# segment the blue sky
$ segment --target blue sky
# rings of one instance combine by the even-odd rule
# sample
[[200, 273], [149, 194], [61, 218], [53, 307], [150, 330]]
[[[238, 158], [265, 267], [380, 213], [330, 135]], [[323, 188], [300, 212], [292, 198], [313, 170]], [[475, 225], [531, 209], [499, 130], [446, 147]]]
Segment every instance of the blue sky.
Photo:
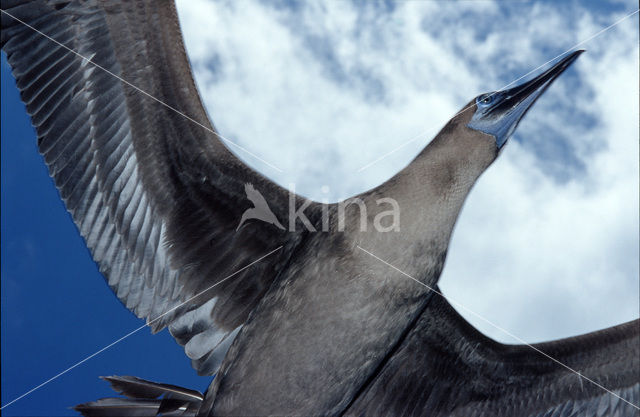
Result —
[[[283, 170], [279, 172], [241, 153], [246, 162], [284, 186], [314, 198], [335, 201], [377, 185], [406, 165], [451, 115], [478, 93], [500, 88], [638, 8], [636, 2], [542, 2], [402, 2], [359, 7], [347, 2], [325, 1], [292, 7], [288, 2], [240, 3], [192, 1], [179, 3], [179, 12], [199, 87], [212, 117], [221, 133]], [[588, 50], [531, 110], [499, 159], [474, 188], [457, 225], [442, 281], [444, 293], [531, 343], [603, 328], [638, 316], [638, 33], [637, 15], [580, 46]], [[122, 306], [103, 280], [63, 206], [36, 148], [36, 139], [2, 55], [2, 227], [2, 405], [144, 324]], [[205, 390], [210, 378], [197, 377], [183, 351], [165, 331], [153, 336], [144, 329], [3, 410], [3, 415], [74, 415], [67, 407], [111, 394], [98, 375], [125, 374]], [[493, 328], [468, 317], [480, 329], [503, 342], [513, 341]], [[396, 149], [391, 155], [361, 171], [362, 167]]]

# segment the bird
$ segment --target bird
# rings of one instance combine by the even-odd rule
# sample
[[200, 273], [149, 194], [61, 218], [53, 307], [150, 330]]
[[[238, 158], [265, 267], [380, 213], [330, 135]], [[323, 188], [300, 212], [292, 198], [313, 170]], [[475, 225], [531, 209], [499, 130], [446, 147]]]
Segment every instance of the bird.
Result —
[[[282, 188], [244, 164], [228, 150], [207, 115], [194, 82], [172, 1], [25, 1], [2, 1], [1, 43], [38, 136], [38, 146], [64, 202], [108, 284], [124, 305], [156, 331], [167, 327], [201, 375], [216, 375], [204, 395], [194, 390], [128, 376], [104, 377], [121, 396], [83, 403], [75, 408], [84, 415], [427, 415], [522, 416], [555, 415], [636, 415], [640, 398], [639, 320], [589, 334], [535, 345], [503, 345], [484, 336], [463, 319], [442, 296], [437, 286], [453, 229], [462, 206], [477, 179], [495, 161], [522, 118], [544, 91], [583, 53], [572, 51], [536, 77], [515, 87], [476, 96], [459, 111], [409, 165], [382, 185], [353, 197], [353, 206], [313, 202]], [[250, 197], [248, 184], [259, 193], [276, 219], [289, 219], [289, 229], [265, 222], [241, 223]], [[380, 219], [388, 214], [377, 202], [385, 198], [401, 207], [402, 234], [380, 231]], [[413, 279], [397, 279], [387, 265], [371, 255], [378, 253], [393, 261], [393, 267]]]
[[273, 225], [285, 231], [285, 228], [279, 221], [270, 209], [268, 203], [260, 193], [260, 192], [255, 189], [252, 184], [249, 183], [244, 186], [247, 198], [253, 203], [254, 207], [248, 209], [243, 213], [239, 224], [236, 231], [249, 219], [256, 219]]

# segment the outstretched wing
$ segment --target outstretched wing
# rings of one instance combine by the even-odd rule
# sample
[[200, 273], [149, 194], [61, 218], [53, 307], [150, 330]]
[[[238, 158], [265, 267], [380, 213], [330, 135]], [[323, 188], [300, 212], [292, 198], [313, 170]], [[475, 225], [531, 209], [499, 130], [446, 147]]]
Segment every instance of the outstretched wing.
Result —
[[225, 147], [208, 118], [197, 91], [185, 50], [173, 1], [117, 1], [3, 0], [1, 42], [38, 136], [38, 145], [64, 202], [113, 291], [124, 304], [158, 331], [168, 325], [201, 374], [213, 374], [234, 336], [303, 237], [301, 233], [284, 232], [270, 224], [258, 223], [234, 232], [243, 211], [252, 206], [244, 192], [244, 183], [252, 183], [269, 202], [277, 217], [285, 218], [288, 205], [287, 192], [246, 166]]
[[[584, 335], [532, 346], [583, 375], [578, 375], [528, 346], [500, 344], [481, 334], [454, 310], [442, 296], [434, 294], [425, 311], [401, 344], [390, 356], [382, 368], [352, 403], [345, 415], [442, 416], [557, 416], [639, 416], [640, 396], [640, 320]], [[581, 376], [586, 377], [610, 391], [597, 386]]]

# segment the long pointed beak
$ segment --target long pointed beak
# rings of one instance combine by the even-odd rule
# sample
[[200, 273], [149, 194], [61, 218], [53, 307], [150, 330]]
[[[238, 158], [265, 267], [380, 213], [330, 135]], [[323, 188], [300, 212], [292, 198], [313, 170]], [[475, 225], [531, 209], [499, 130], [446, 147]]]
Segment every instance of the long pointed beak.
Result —
[[514, 87], [483, 96], [486, 100], [480, 99], [476, 102], [477, 110], [468, 126], [472, 128], [495, 136], [498, 148], [502, 147], [514, 131], [520, 121], [533, 104], [552, 83], [557, 78], [571, 65], [584, 50], [578, 50], [566, 56], [550, 68], [531, 80]]
[[533, 104], [537, 99], [553, 82], [557, 78], [573, 63], [584, 50], [578, 50], [568, 55], [546, 71], [529, 81], [515, 87], [500, 92], [504, 95], [504, 100], [495, 107], [491, 109], [491, 113], [496, 112], [506, 112], [518, 109], [521, 113], [519, 118], [522, 118], [526, 112]]

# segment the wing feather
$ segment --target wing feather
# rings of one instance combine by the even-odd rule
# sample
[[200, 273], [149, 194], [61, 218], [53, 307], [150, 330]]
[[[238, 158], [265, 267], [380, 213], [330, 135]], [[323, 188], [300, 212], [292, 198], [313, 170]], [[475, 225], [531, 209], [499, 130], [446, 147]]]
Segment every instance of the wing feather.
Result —
[[[391, 354], [380, 371], [361, 392], [346, 411], [346, 415], [443, 416], [531, 416], [582, 416], [601, 417], [614, 415], [623, 416], [637, 416], [640, 396], [640, 319], [603, 330], [571, 338], [532, 345], [537, 349], [545, 353], [548, 357], [525, 345], [506, 345], [493, 341], [480, 333], [454, 310], [441, 295], [434, 294], [420, 318], [397, 349]], [[579, 375], [548, 358], [554, 358], [581, 374]], [[608, 389], [611, 393], [583, 378], [583, 376]]]
[[[169, 325], [201, 373], [214, 373], [230, 342], [277, 275], [304, 234], [283, 232], [268, 224], [255, 224], [236, 233], [235, 229], [245, 209], [252, 207], [244, 192], [244, 184], [252, 182], [280, 219], [288, 206], [288, 193], [245, 165], [223, 145], [208, 118], [197, 91], [185, 51], [174, 5], [169, 1], [22, 1], [3, 1], [1, 43], [38, 136], [38, 146], [66, 206], [106, 280], [122, 303], [140, 317], [147, 319], [155, 332]], [[279, 246], [283, 248], [270, 258], [237, 272]], [[16, 21], [20, 19], [46, 36]], [[198, 293], [212, 286], [216, 287], [195, 298]], [[222, 351], [214, 353], [217, 345], [225, 345]], [[231, 275], [234, 279], [219, 283]]]

